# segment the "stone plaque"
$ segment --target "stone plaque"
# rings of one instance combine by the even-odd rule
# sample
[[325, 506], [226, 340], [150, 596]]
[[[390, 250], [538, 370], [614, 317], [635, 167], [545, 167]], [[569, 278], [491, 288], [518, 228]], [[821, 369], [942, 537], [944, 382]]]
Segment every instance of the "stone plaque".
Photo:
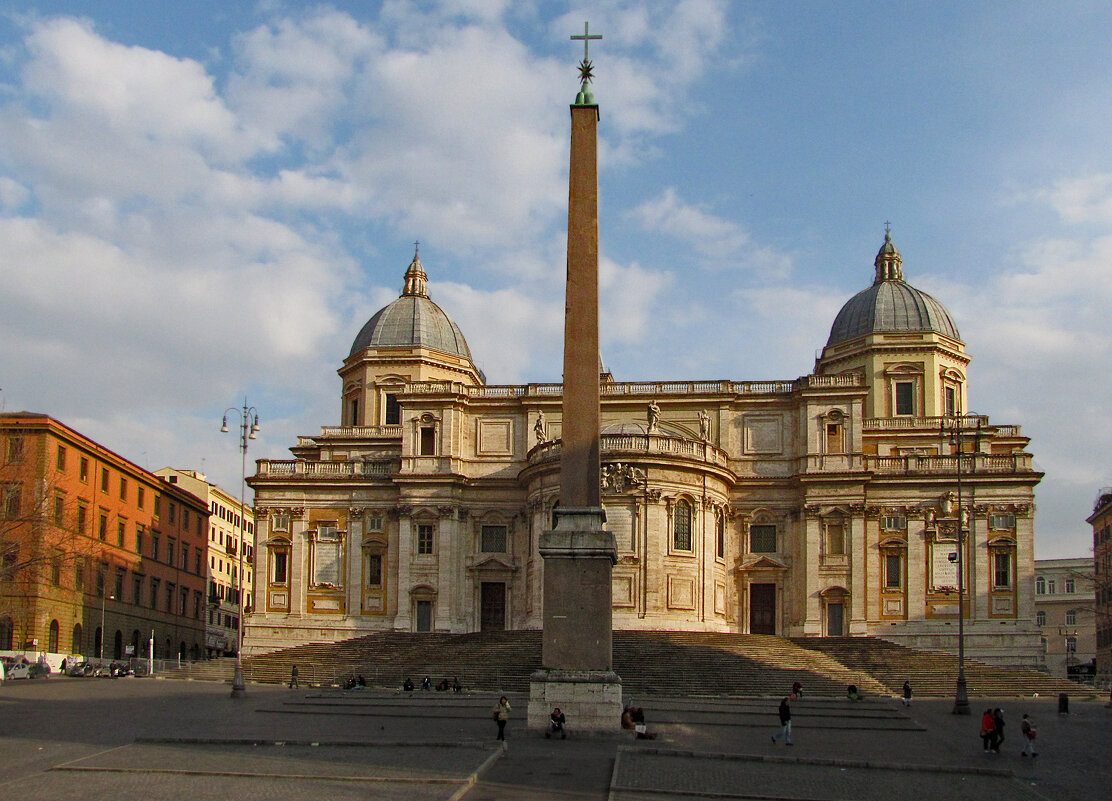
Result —
[[956, 556], [959, 544], [955, 541], [943, 541], [931, 544], [930, 552], [931, 556], [931, 588], [936, 590], [941, 589], [956, 589], [958, 584], [958, 570], [956, 561], [950, 562], [951, 553]]
[[604, 528], [614, 534], [616, 546], [619, 551], [634, 551], [633, 530], [633, 510], [627, 506], [613, 506], [607, 505], [605, 509], [607, 518]]
[[779, 416], [757, 415], [745, 415], [743, 423], [744, 446], [746, 453], [753, 453], [776, 454], [782, 452], [781, 420]]
[[695, 604], [694, 580], [689, 578], [676, 576], [668, 576], [668, 608], [673, 609], [694, 610]]
[[342, 587], [341, 576], [341, 539], [336, 536], [326, 536], [314, 542], [313, 561], [313, 586]]
[[478, 424], [478, 453], [482, 455], [509, 455], [512, 451], [512, 420], [480, 420]]

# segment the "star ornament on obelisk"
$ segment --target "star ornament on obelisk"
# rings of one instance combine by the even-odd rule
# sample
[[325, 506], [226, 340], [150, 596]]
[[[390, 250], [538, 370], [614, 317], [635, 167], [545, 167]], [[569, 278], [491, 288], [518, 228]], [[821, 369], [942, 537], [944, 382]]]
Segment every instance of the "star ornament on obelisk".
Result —
[[605, 520], [600, 487], [600, 401], [598, 264], [599, 260], [597, 138], [599, 110], [588, 87], [593, 75], [587, 48], [590, 40], [603, 37], [590, 34], [586, 22], [583, 35], [570, 38], [584, 41], [584, 59], [579, 65], [581, 88], [571, 109], [571, 129], [566, 300], [560, 457], [560, 492], [554, 529], [541, 532], [538, 550], [543, 559], [543, 606], [542, 669], [532, 676], [528, 714], [529, 728], [544, 728], [552, 707], [560, 707], [580, 730], [607, 731], [619, 729], [622, 706], [621, 680], [612, 670], [612, 569], [618, 558], [614, 536], [603, 528]]

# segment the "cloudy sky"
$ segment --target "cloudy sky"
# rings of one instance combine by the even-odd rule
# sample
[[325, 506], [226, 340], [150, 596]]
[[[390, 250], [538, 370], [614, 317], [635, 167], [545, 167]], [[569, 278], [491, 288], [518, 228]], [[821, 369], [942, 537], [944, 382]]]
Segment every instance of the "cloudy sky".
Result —
[[1112, 8], [1107, 2], [594, 2], [284, 2], [117, 0], [113, 3], [0, 0], [0, 407], [49, 413], [148, 468], [196, 466], [230, 489], [239, 485], [237, 440], [217, 432], [224, 408], [247, 400], [259, 410], [264, 428], [249, 457], [285, 458], [294, 438], [340, 419], [338, 367], [366, 318], [395, 297], [418, 239], [433, 298], [458, 322], [489, 382], [559, 381], [566, 226], [568, 131], [584, 19], [605, 39], [592, 45], [601, 122], [603, 352], [617, 379], [789, 379], [809, 373], [841, 303], [869, 284], [888, 219], [909, 281], [947, 304], [971, 353], [971, 409], [1024, 429], [1045, 478], [1038, 492], [1038, 557], [1085, 555], [1092, 544], [1084, 522], [1099, 487], [1112, 484], [1112, 428], [1107, 423], [1112, 296], [1112, 61], [1106, 55]]

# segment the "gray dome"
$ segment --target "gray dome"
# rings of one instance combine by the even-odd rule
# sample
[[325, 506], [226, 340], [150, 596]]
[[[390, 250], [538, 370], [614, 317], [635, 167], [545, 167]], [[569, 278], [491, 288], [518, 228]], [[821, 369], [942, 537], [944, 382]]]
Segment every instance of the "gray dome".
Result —
[[945, 307], [931, 296], [905, 282], [902, 273], [902, 258], [891, 240], [890, 233], [886, 232], [885, 242], [875, 260], [876, 274], [873, 285], [859, 293], [846, 302], [836, 317], [826, 346], [829, 347], [873, 332], [909, 332], [932, 331], [960, 341], [959, 332]]
[[373, 315], [355, 338], [349, 356], [353, 356], [368, 347], [422, 347], [471, 360], [471, 355], [463, 334], [458, 327], [438, 305], [428, 298], [426, 289], [427, 277], [416, 254], [405, 275], [405, 289], [400, 297]]

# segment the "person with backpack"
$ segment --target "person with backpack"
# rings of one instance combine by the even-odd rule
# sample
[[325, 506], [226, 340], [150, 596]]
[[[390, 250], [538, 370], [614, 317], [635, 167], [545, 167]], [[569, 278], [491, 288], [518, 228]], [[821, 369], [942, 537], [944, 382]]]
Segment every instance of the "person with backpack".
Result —
[[498, 729], [496, 740], [505, 741], [505, 729], [511, 707], [507, 697], [503, 695], [492, 709], [492, 719], [496, 722]]
[[1034, 758], [1039, 755], [1034, 749], [1034, 743], [1037, 736], [1037, 729], [1034, 722], [1026, 712], [1022, 717], [1021, 728], [1021, 734], [1024, 739], [1024, 747], [1021, 753], [1021, 757], [1030, 757]]

